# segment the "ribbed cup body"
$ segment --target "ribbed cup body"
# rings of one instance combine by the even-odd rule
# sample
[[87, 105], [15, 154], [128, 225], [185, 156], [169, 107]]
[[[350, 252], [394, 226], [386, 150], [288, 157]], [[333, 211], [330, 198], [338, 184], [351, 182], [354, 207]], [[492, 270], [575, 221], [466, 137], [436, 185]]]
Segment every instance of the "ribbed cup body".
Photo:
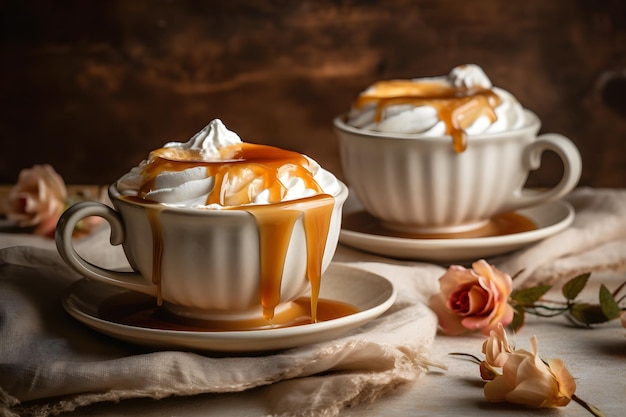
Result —
[[339, 116], [335, 121], [335, 129], [338, 134], [342, 169], [348, 184], [368, 212], [382, 221], [388, 227], [418, 232], [460, 231], [480, 224], [499, 212], [515, 208], [515, 200], [522, 190], [533, 164], [528, 147], [536, 141], [540, 123], [535, 115], [527, 112], [527, 127], [507, 132], [470, 136], [466, 150], [460, 153], [454, 151], [451, 137], [423, 137], [407, 135], [397, 135], [365, 131], [347, 126]]
[[[161, 295], [164, 302], [183, 307], [190, 316], [198, 315], [220, 319], [235, 320], [248, 317], [258, 317], [262, 310], [260, 303], [260, 250], [259, 235], [256, 220], [250, 213], [238, 210], [210, 210], [166, 208], [159, 212], [159, 223], [162, 234], [162, 251], [160, 267]], [[149, 283], [152, 279], [154, 262], [153, 231], [146, 207], [115, 197], [111, 199], [124, 222], [125, 240], [123, 244], [124, 251], [132, 267]], [[303, 222], [300, 218], [294, 226], [288, 248], [280, 287], [282, 304], [303, 295], [309, 284], [306, 276], [307, 252]], [[342, 185], [342, 192], [336, 198], [322, 264], [322, 270], [326, 269], [330, 263], [337, 246], [341, 222], [342, 207], [348, 193], [347, 188]]]

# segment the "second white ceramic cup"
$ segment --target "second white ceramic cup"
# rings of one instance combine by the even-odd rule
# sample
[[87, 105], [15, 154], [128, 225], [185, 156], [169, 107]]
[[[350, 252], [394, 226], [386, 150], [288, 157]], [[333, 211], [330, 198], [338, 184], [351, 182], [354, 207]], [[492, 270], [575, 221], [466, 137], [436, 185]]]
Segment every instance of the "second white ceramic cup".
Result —
[[[368, 131], [352, 127], [345, 123], [345, 116], [335, 117], [334, 126], [339, 138], [341, 165], [348, 184], [368, 212], [382, 221], [384, 227], [418, 233], [454, 233], [478, 228], [496, 214], [541, 204], [564, 196], [576, 186], [581, 176], [582, 166], [580, 153], [572, 141], [562, 135], [551, 133], [539, 135], [540, 121], [534, 113], [527, 110], [525, 127], [504, 132], [469, 136], [467, 150], [460, 153], [454, 151], [451, 137], [426, 137]], [[546, 151], [553, 151], [560, 157], [564, 168], [562, 178], [553, 188], [537, 192], [523, 188], [530, 172], [541, 166], [541, 154]]]

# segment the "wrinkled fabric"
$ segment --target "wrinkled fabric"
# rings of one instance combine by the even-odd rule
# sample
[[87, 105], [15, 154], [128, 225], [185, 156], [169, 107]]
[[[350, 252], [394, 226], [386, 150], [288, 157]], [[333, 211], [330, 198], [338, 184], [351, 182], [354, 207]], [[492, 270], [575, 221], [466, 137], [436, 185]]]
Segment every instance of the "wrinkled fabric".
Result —
[[[69, 285], [80, 277], [68, 269], [54, 250], [30, 247], [11, 247], [0, 250], [0, 372], [0, 415], [17, 416], [44, 416], [55, 415], [97, 402], [122, 400], [130, 398], [159, 398], [207, 393], [231, 393], [268, 385], [266, 408], [269, 415], [292, 416], [295, 409], [302, 415], [336, 415], [343, 407], [373, 400], [400, 385], [415, 381], [429, 366], [429, 349], [436, 333], [436, 319], [424, 303], [423, 293], [428, 292], [427, 285], [436, 279], [439, 267], [421, 270], [404, 266], [383, 266], [379, 272], [388, 272], [399, 293], [396, 303], [384, 315], [339, 339], [275, 353], [220, 357], [205, 352], [155, 351], [116, 340], [88, 328], [75, 320], [64, 311], [61, 300]], [[110, 268], [114, 260], [110, 257], [105, 262]], [[97, 258], [97, 254], [87, 252], [86, 257]], [[356, 265], [367, 269], [368, 264]]]
[[496, 263], [498, 268], [514, 276], [514, 287], [525, 287], [540, 283], [552, 284], [575, 276], [582, 273], [598, 271], [622, 271], [626, 269], [626, 189], [602, 189], [580, 188], [565, 198], [575, 209], [575, 217], [571, 226], [562, 232], [504, 258]]

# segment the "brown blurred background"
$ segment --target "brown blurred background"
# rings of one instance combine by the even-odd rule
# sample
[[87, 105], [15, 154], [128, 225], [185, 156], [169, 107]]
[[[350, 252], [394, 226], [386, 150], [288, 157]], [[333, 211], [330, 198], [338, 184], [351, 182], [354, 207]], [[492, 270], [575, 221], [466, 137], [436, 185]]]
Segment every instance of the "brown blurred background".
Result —
[[[571, 138], [582, 151], [584, 168], [581, 184], [599, 187], [626, 187], [626, 1], [614, 0], [441, 1], [437, 0], [305, 1], [197, 1], [187, 0], [29, 1], [0, 1], [2, 62], [0, 66], [0, 184], [14, 183], [20, 169], [39, 163], [50, 163], [68, 183], [110, 183], [145, 157], [150, 150], [172, 140], [184, 141], [216, 117], [249, 142], [266, 143], [307, 153], [341, 177], [337, 145], [331, 125], [334, 116], [345, 111], [356, 94], [375, 80], [447, 74], [457, 64], [474, 63], [481, 65], [495, 85], [508, 89], [543, 120], [543, 131], [559, 132]], [[542, 169], [531, 176], [531, 185], [546, 185], [559, 175], [559, 165]]]

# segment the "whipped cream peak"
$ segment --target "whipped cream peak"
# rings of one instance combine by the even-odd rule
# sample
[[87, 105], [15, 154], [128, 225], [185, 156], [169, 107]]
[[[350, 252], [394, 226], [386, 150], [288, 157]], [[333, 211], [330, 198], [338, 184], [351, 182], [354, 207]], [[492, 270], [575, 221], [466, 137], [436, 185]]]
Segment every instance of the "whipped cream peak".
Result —
[[491, 89], [493, 86], [490, 80], [483, 70], [479, 66], [472, 64], [467, 64], [458, 66], [452, 69], [448, 76], [449, 81], [455, 88], [480, 89]]
[[198, 152], [201, 157], [206, 160], [219, 159], [223, 156], [219, 151], [232, 145], [241, 144], [242, 140], [236, 133], [228, 129], [220, 119], [214, 119], [206, 126], [192, 137], [186, 143], [178, 142], [170, 142], [165, 144], [162, 148], [172, 149], [189, 150]]

